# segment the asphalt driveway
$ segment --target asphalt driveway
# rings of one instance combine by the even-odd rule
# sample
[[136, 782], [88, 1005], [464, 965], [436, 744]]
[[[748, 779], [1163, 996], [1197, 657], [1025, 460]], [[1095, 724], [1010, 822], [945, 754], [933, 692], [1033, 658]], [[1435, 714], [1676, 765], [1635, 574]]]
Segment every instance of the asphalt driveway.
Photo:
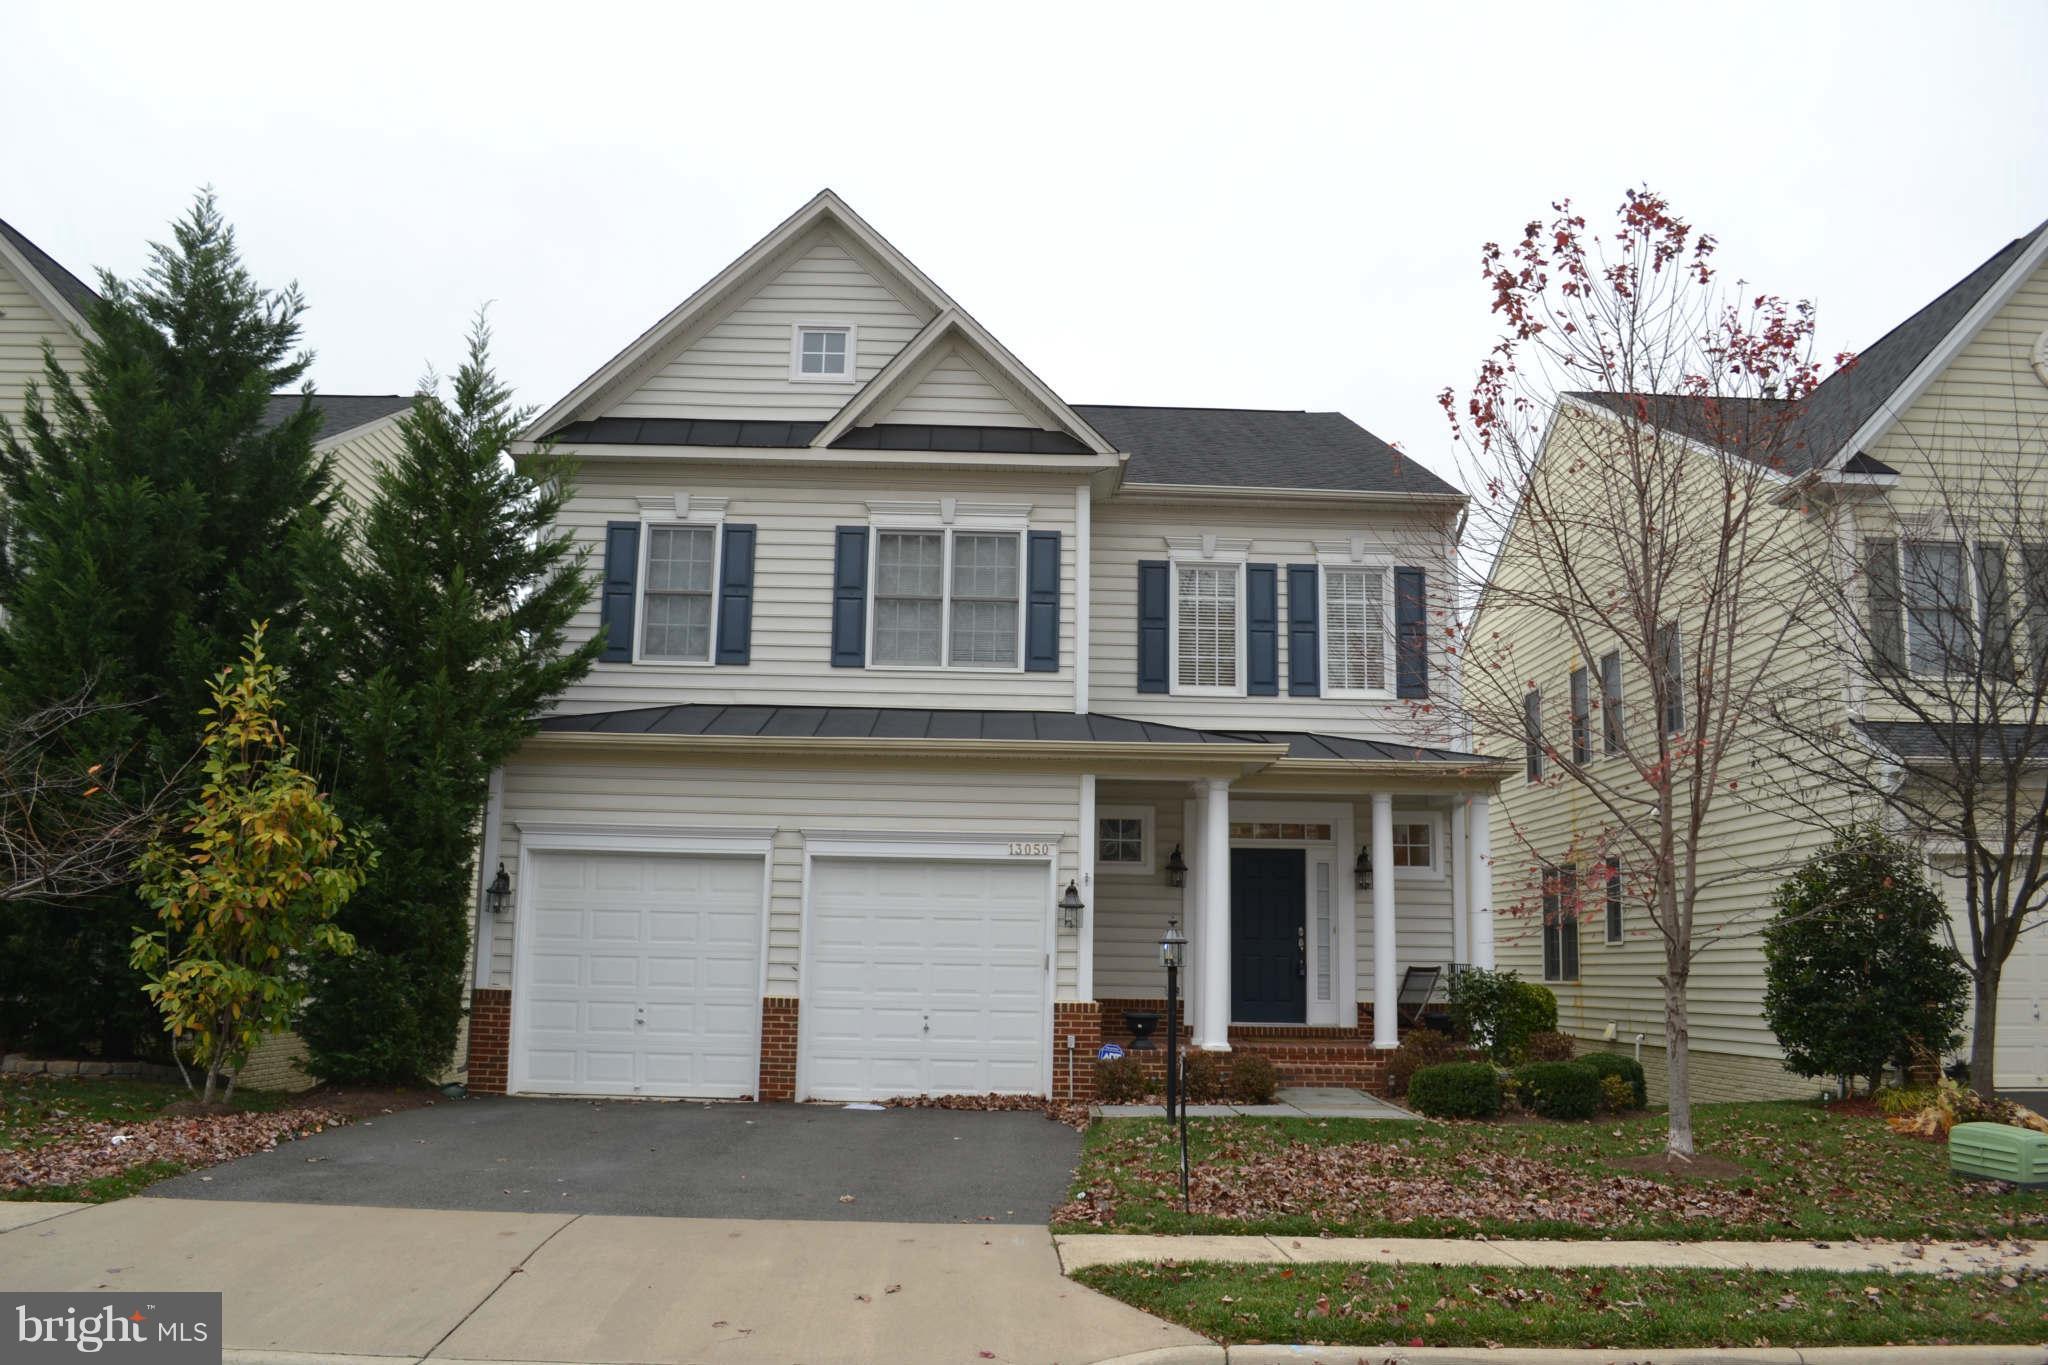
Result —
[[1067, 1189], [1079, 1157], [1080, 1133], [1037, 1114], [905, 1109], [851, 1110], [836, 1106], [672, 1103], [473, 1098], [377, 1117], [151, 1187], [160, 1197], [504, 1212], [845, 1221], [1044, 1223]]

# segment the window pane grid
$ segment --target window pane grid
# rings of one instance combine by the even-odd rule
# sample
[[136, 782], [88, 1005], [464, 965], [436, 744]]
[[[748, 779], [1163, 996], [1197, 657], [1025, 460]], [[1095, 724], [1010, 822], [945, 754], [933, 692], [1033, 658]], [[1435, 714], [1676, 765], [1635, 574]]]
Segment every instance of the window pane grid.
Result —
[[1384, 690], [1386, 686], [1385, 573], [1382, 569], [1326, 569], [1325, 574], [1325, 664], [1329, 687], [1342, 690]]
[[1098, 823], [1098, 863], [1142, 865], [1144, 858], [1142, 818], [1102, 818]]
[[881, 664], [939, 664], [943, 631], [944, 533], [883, 533], [877, 538], [874, 657]]
[[836, 329], [806, 329], [801, 332], [799, 347], [799, 366], [801, 374], [842, 375], [847, 374], [846, 331]]
[[707, 660], [710, 656], [713, 580], [715, 556], [714, 532], [709, 527], [649, 527], [647, 568], [642, 610], [641, 653], [642, 658], [689, 661]]
[[1961, 544], [1954, 542], [1908, 542], [1902, 546], [1906, 628], [1910, 666], [1915, 673], [1937, 675], [1961, 671], [1966, 665], [1973, 618], [1970, 593]]
[[1016, 535], [955, 533], [953, 537], [952, 595], [950, 652], [953, 665], [1012, 668], [1018, 658], [1019, 539]]
[[1178, 627], [1178, 679], [1181, 686], [1233, 688], [1237, 685], [1236, 653], [1238, 641], [1237, 573], [1234, 567], [1181, 567], [1178, 573], [1177, 623]]
[[1396, 868], [1427, 869], [1434, 867], [1434, 826], [1428, 823], [1420, 822], [1404, 823], [1393, 825], [1393, 863]]

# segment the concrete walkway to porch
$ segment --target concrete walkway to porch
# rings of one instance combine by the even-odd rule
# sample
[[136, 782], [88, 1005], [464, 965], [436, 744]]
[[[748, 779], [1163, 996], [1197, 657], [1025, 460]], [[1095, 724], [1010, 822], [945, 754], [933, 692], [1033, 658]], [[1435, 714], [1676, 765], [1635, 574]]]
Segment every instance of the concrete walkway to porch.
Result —
[[[1217, 1117], [1348, 1118], [1419, 1121], [1418, 1115], [1362, 1091], [1344, 1087], [1282, 1087], [1271, 1105], [1190, 1104], [1187, 1109], [1189, 1117]], [[1163, 1105], [1112, 1104], [1095, 1106], [1091, 1112], [1098, 1118], [1164, 1118]]]

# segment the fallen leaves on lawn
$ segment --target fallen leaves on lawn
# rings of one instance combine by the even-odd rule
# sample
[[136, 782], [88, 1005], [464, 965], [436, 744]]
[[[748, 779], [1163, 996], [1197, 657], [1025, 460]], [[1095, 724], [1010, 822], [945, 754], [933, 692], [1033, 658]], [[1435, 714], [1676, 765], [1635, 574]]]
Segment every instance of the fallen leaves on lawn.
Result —
[[160, 1118], [141, 1122], [63, 1121], [47, 1126], [58, 1135], [39, 1145], [0, 1151], [0, 1190], [72, 1185], [119, 1174], [131, 1168], [154, 1162], [171, 1162], [187, 1168], [206, 1167], [276, 1147], [281, 1142], [316, 1133], [345, 1122], [338, 1114], [322, 1108], [295, 1108], [272, 1113], [240, 1113]]

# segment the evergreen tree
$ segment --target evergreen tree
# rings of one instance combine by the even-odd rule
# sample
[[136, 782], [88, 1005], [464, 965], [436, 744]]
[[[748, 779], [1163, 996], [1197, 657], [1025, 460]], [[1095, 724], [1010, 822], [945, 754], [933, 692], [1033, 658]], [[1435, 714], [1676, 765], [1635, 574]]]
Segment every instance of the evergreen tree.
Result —
[[433, 1078], [452, 1056], [460, 1016], [476, 876], [474, 859], [490, 774], [534, 731], [545, 704], [588, 670], [602, 642], [565, 651], [566, 626], [589, 597], [585, 558], [555, 520], [569, 492], [570, 467], [546, 451], [514, 464], [506, 452], [530, 414], [517, 408], [490, 366], [488, 328], [479, 316], [448, 403], [422, 396], [401, 423], [404, 453], [381, 472], [346, 579], [343, 625], [334, 636], [332, 724], [341, 747], [337, 801], [351, 827], [367, 830], [380, 850], [380, 868], [339, 917], [359, 948], [353, 956], [322, 960], [302, 1028], [315, 1074], [331, 1080], [393, 1083]]
[[[65, 737], [83, 759], [119, 756], [123, 784], [190, 783], [213, 668], [252, 620], [270, 620], [273, 655], [288, 666], [295, 660], [318, 587], [339, 569], [337, 543], [327, 524], [332, 480], [328, 462], [313, 451], [319, 417], [309, 404], [274, 426], [265, 415], [271, 395], [304, 379], [312, 358], [300, 348], [303, 302], [295, 286], [266, 291], [248, 273], [210, 190], [201, 193], [139, 280], [127, 284], [105, 273], [76, 380], [46, 354], [42, 383], [31, 391], [19, 429], [0, 421], [0, 476], [9, 526], [0, 555], [0, 713], [16, 718], [88, 691], [102, 707]], [[133, 925], [147, 913], [130, 887], [87, 904], [7, 908], [0, 927], [0, 1033], [63, 1049], [94, 1041], [119, 1054], [152, 1033], [147, 1002], [126, 957]]]

